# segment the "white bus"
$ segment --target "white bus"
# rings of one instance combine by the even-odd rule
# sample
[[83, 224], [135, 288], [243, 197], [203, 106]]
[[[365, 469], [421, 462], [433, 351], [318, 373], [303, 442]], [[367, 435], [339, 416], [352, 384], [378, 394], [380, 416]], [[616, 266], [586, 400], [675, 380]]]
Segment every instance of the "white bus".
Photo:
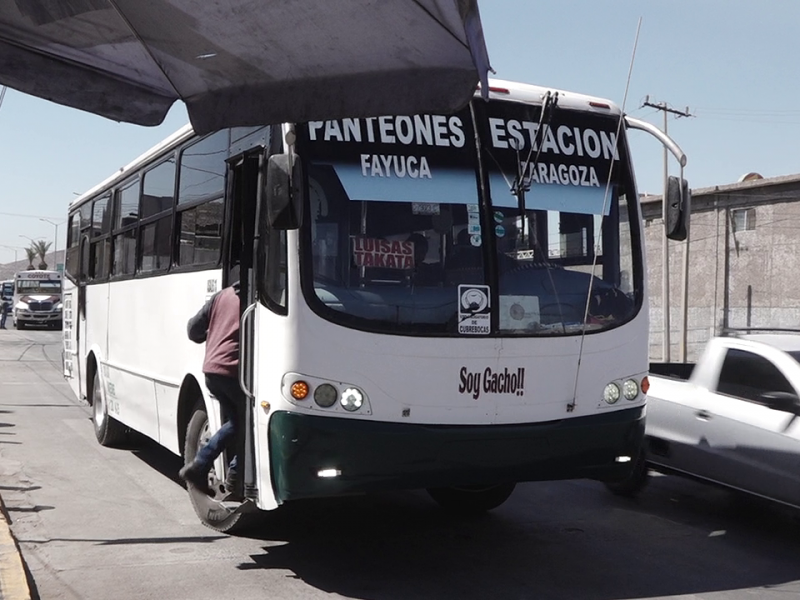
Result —
[[39, 270], [18, 271], [14, 277], [14, 287], [12, 305], [14, 326], [19, 330], [30, 325], [61, 329], [62, 325], [62, 275], [59, 271]]
[[76, 200], [70, 206], [65, 295], [65, 373], [76, 393], [93, 405], [95, 435], [104, 446], [120, 442], [131, 429], [190, 459], [221, 421], [218, 404], [203, 387], [203, 347], [187, 340], [186, 323], [212, 294], [227, 285], [232, 264], [241, 266], [241, 385], [249, 401], [243, 435], [243, 503], [223, 501], [226, 460], [218, 459], [209, 484], [220, 493], [213, 499], [189, 486], [190, 497], [201, 521], [221, 532], [244, 526], [256, 509], [271, 510], [290, 500], [387, 490], [427, 489], [442, 506], [461, 511], [488, 510], [505, 501], [517, 482], [577, 478], [614, 481], [626, 478], [642, 441], [648, 361], [648, 317], [642, 224], [625, 130], [631, 126], [649, 130], [685, 164], [681, 151], [654, 127], [627, 118], [609, 101], [517, 83], [493, 81], [488, 102], [477, 98], [457, 114], [369, 118], [224, 130], [199, 138], [187, 126]]

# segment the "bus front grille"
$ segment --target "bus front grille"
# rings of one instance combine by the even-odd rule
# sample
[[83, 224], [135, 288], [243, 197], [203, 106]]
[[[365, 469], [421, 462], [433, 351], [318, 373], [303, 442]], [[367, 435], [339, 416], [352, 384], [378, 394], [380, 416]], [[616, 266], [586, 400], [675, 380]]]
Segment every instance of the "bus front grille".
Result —
[[52, 301], [45, 301], [41, 302], [33, 301], [29, 303], [29, 311], [52, 311], [53, 305]]

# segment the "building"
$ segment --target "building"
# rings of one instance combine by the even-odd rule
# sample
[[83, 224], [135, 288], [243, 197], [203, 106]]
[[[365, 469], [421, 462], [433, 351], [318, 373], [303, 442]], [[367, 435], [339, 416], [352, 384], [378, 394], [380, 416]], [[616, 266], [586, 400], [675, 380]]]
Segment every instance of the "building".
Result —
[[[800, 174], [767, 179], [751, 172], [736, 183], [692, 190], [689, 243], [669, 241], [670, 360], [696, 360], [708, 339], [726, 328], [761, 327], [800, 329]], [[662, 290], [663, 264], [663, 230], [661, 196], [644, 196], [642, 202], [647, 260], [651, 320], [650, 355], [652, 362], [665, 360]], [[685, 283], [688, 298], [684, 330], [683, 289]], [[684, 252], [689, 249], [688, 264]]]

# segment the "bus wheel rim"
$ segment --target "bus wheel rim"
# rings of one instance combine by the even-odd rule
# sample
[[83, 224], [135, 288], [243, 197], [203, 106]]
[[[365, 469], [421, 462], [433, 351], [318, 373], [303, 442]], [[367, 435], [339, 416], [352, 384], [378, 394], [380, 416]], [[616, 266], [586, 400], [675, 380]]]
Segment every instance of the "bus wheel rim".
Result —
[[98, 427], [102, 427], [106, 416], [105, 405], [102, 394], [98, 388], [100, 386], [95, 386], [93, 390], [93, 403], [95, 423]]

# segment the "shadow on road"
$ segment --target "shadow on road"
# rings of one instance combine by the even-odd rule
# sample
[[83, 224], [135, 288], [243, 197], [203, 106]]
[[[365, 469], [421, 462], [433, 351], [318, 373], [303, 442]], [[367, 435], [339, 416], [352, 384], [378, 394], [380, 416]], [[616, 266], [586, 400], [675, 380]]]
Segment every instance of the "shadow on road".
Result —
[[[467, 519], [448, 516], [422, 491], [289, 502], [276, 511], [265, 513], [259, 527], [244, 536], [264, 541], [263, 551], [240, 563], [239, 570], [284, 570], [317, 589], [351, 598], [390, 600], [416, 598], [517, 598], [591, 600], [662, 597], [723, 592], [751, 588], [791, 595], [800, 593], [800, 525], [793, 514], [768, 503], [743, 498], [723, 490], [672, 477], [657, 477], [637, 500], [617, 498], [596, 482], [522, 483], [506, 504], [485, 516]], [[180, 486], [177, 474], [183, 460], [148, 440], [137, 440], [137, 457]], [[103, 543], [159, 543], [155, 540], [108, 540]]]
[[576, 501], [564, 503], [564, 490], [559, 491], [560, 504], [548, 503], [554, 486], [569, 484], [523, 484], [507, 504], [482, 518], [455, 519], [442, 512], [421, 492], [414, 492], [291, 503], [267, 515], [260, 536], [273, 542], [240, 569], [286, 569], [316, 588], [354, 598], [376, 599], [504, 597], [603, 600], [687, 595], [751, 588], [785, 588], [786, 593], [800, 593], [800, 561], [800, 527], [785, 513], [770, 506], [731, 500], [730, 494], [681, 481], [655, 484], [641, 500], [632, 502], [610, 496], [599, 484], [586, 482], [571, 486]]
[[131, 432], [129, 442], [125, 448], [132, 451], [135, 456], [170, 480], [184, 487], [183, 483], [178, 477], [178, 471], [183, 465], [183, 459], [159, 445], [152, 440], [135, 432]]

